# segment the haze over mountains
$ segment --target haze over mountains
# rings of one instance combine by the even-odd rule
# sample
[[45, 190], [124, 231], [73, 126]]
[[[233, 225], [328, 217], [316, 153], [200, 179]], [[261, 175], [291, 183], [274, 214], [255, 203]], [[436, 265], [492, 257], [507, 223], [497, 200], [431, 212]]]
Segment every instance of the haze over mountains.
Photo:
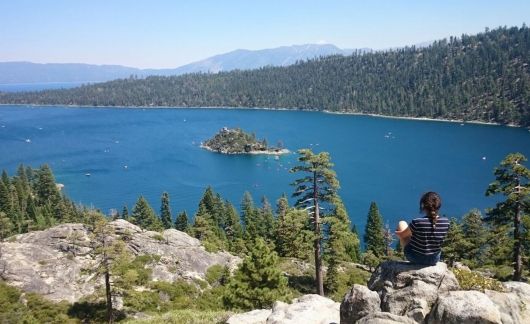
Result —
[[[134, 75], [141, 77], [152, 75], [166, 76], [200, 72], [207, 73], [215, 73], [223, 71], [255, 69], [266, 66], [287, 66], [302, 60], [331, 55], [349, 55], [353, 53], [354, 49], [341, 49], [331, 44], [307, 44], [303, 45], [284, 46], [276, 48], [259, 50], [248, 50], [240, 49], [208, 58], [172, 69], [141, 69], [117, 65], [96, 65], [76, 63], [55, 63], [43, 64], [27, 62], [0, 62], [0, 84], [45, 83], [68, 82], [98, 82], [124, 78]], [[358, 49], [362, 52], [370, 51], [370, 49]]]

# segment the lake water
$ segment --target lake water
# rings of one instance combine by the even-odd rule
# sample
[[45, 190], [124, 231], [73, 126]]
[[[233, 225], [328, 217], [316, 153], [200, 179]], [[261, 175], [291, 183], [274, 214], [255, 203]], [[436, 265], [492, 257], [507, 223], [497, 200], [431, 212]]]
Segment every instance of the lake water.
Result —
[[121, 209], [125, 203], [131, 208], [139, 195], [144, 195], [157, 211], [160, 205], [160, 196], [163, 191], [169, 191], [173, 213], [184, 209], [193, 214], [205, 187], [209, 185], [238, 207], [245, 190], [251, 192], [256, 202], [265, 194], [273, 203], [283, 193], [291, 194], [293, 188], [289, 185], [295, 177], [287, 171], [296, 164], [297, 154], [284, 155], [277, 160], [270, 156], [223, 155], [199, 149], [200, 142], [210, 138], [222, 127], [241, 127], [274, 144], [281, 140], [291, 151], [304, 148], [330, 152], [341, 184], [340, 192], [353, 222], [363, 229], [370, 201], [376, 201], [386, 222], [392, 227], [398, 219], [409, 219], [418, 215], [418, 199], [423, 192], [433, 190], [439, 192], [444, 200], [442, 211], [446, 215], [459, 217], [472, 208], [494, 207], [495, 199], [483, 196], [487, 186], [493, 179], [493, 169], [507, 153], [519, 151], [530, 158], [530, 132], [525, 129], [496, 126], [392, 119], [363, 116], [337, 115], [314, 112], [286, 111], [201, 109], [143, 109], [0, 106], [0, 166], [13, 174], [19, 162], [35, 166], [48, 162], [53, 169], [58, 182], [65, 184], [65, 192], [76, 201], [99, 208], [106, 213], [112, 208]]

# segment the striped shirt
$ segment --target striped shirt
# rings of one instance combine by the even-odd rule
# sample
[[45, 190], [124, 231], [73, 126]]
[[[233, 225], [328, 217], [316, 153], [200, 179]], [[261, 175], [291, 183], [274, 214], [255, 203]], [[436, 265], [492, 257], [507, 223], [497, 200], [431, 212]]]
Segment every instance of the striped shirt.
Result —
[[436, 224], [433, 229], [431, 221], [428, 217], [426, 217], [413, 219], [409, 226], [412, 232], [412, 236], [409, 243], [411, 249], [418, 253], [425, 255], [431, 255], [441, 251], [441, 245], [447, 234], [449, 226], [449, 220], [444, 217], [438, 217]]

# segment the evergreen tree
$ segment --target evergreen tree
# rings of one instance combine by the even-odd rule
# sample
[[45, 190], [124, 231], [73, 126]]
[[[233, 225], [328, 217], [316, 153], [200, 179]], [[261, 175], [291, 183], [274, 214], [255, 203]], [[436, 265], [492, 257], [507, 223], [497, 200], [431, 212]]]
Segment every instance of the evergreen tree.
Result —
[[11, 184], [11, 182], [6, 170], [3, 170], [1, 176], [1, 180], [5, 187], [9, 188]]
[[122, 219], [127, 220], [125, 221], [129, 221], [129, 213], [128, 208], [125, 204], [122, 211]]
[[332, 214], [328, 216], [324, 219], [327, 225], [327, 236], [326, 249], [325, 249], [329, 262], [332, 263], [332, 259], [336, 259], [333, 261], [337, 264], [341, 261], [359, 261], [353, 259], [357, 256], [354, 255], [360, 243], [358, 239], [350, 229], [351, 223], [342, 200], [337, 196], [333, 202], [335, 207]]
[[8, 188], [3, 181], [0, 181], [0, 212], [4, 212], [6, 215], [10, 215], [12, 211], [12, 203], [10, 193]]
[[358, 244], [354, 244], [353, 248], [349, 253], [352, 257], [352, 261], [355, 262], [360, 262], [362, 257], [361, 249], [360, 238], [357, 228], [355, 224], [353, 224], [351, 228], [351, 232], [352, 232], [354, 238], [354, 242], [359, 242]]
[[132, 212], [131, 219], [132, 223], [139, 226], [144, 229], [149, 230], [155, 231], [159, 231], [163, 229], [163, 227], [159, 219], [152, 208], [144, 197], [140, 196], [135, 205]]
[[329, 153], [323, 152], [315, 154], [309, 149], [302, 149], [298, 151], [299, 155], [298, 160], [301, 164], [292, 168], [290, 172], [295, 173], [299, 172], [303, 174], [302, 178], [298, 179], [292, 184], [296, 188], [292, 196], [297, 198], [295, 207], [309, 209], [311, 216], [315, 234], [314, 245], [315, 260], [316, 280], [316, 289], [319, 295], [324, 295], [322, 267], [322, 250], [321, 241], [322, 239], [320, 214], [321, 210], [321, 206], [331, 205], [334, 198], [339, 187], [339, 183], [336, 177], [336, 173], [332, 169], [333, 165], [330, 161]]
[[463, 261], [465, 252], [468, 248], [468, 243], [465, 238], [464, 233], [461, 226], [456, 218], [451, 218], [450, 223], [447, 235], [443, 243], [442, 250], [442, 254], [447, 263], [451, 265], [456, 261]]
[[250, 241], [258, 236], [259, 231], [257, 221], [257, 213], [251, 194], [247, 191], [243, 194], [243, 199], [241, 204], [242, 216], [242, 221], [244, 225], [245, 229], [245, 237], [247, 241]]
[[114, 233], [113, 228], [108, 225], [103, 215], [99, 215], [95, 223], [92, 234], [93, 252], [99, 262], [96, 266], [97, 274], [103, 276], [105, 287], [106, 313], [107, 321], [109, 323], [113, 323], [115, 318], [112, 300], [113, 292], [113, 285], [121, 279], [117, 275], [116, 267], [120, 262], [128, 263], [131, 259], [130, 255], [123, 241], [118, 239], [111, 240]]
[[518, 281], [522, 280], [523, 268], [523, 251], [522, 249], [525, 244], [522, 232], [521, 222], [524, 215], [530, 214], [530, 170], [523, 163], [527, 161], [526, 157], [518, 152], [507, 155], [494, 172], [496, 180], [487, 187], [486, 196], [500, 194], [506, 197], [506, 200], [497, 203], [496, 207], [488, 211], [488, 221], [495, 226], [510, 224], [513, 235], [514, 244], [513, 251], [514, 269], [513, 280]]
[[275, 247], [281, 257], [292, 257], [308, 261], [313, 257], [311, 252], [314, 241], [314, 232], [311, 228], [310, 224], [308, 220], [306, 211], [289, 208], [284, 216], [279, 218], [275, 233]]
[[384, 237], [383, 220], [378, 208], [375, 202], [371, 202], [370, 206], [365, 230], [364, 241], [366, 245], [366, 250], [371, 250], [376, 257], [380, 257], [384, 256], [385, 252], [385, 244]]
[[166, 229], [172, 228], [172, 220], [170, 207], [169, 202], [169, 195], [166, 191], [162, 194], [161, 201], [161, 207], [160, 216], [162, 224], [162, 226]]
[[175, 229], [176, 229], [183, 232], [187, 232], [188, 230], [188, 216], [186, 212], [187, 211], [181, 211], [183, 212], [179, 213], [175, 221]]
[[489, 232], [482, 220], [482, 215], [478, 209], [473, 209], [462, 217], [462, 230], [464, 234], [467, 245], [464, 255], [470, 266], [474, 267], [483, 265], [485, 260], [484, 256], [486, 252], [486, 244]]
[[13, 225], [11, 219], [2, 211], [0, 211], [0, 242], [2, 242], [4, 238], [9, 237], [12, 233], [12, 229]]
[[270, 308], [275, 301], [289, 301], [290, 295], [287, 284], [287, 278], [284, 277], [278, 266], [279, 259], [276, 253], [269, 248], [265, 241], [261, 238], [257, 238], [251, 248], [248, 255], [244, 260], [227, 286], [227, 291], [223, 299], [225, 305], [230, 308], [245, 310], [249, 310], [259, 308]]
[[279, 219], [285, 216], [286, 213], [289, 208], [289, 203], [286, 195], [285, 194], [281, 194], [283, 195], [277, 200], [277, 206], [276, 213], [277, 219]]
[[258, 232], [260, 236], [265, 238], [267, 241], [272, 242], [275, 229], [275, 219], [273, 214], [272, 207], [267, 198], [263, 196], [261, 201], [262, 205], [261, 209], [259, 211], [258, 228]]
[[36, 193], [37, 197], [37, 201], [40, 206], [47, 204], [53, 204], [59, 201], [60, 197], [60, 194], [57, 188], [53, 174], [51, 170], [47, 164], [42, 165], [37, 173]]
[[227, 201], [225, 202], [226, 220], [225, 227], [224, 229], [228, 240], [229, 246], [230, 251], [237, 254], [241, 254], [245, 251], [245, 247], [243, 239], [243, 233], [242, 229], [239, 215], [237, 211], [233, 205]]

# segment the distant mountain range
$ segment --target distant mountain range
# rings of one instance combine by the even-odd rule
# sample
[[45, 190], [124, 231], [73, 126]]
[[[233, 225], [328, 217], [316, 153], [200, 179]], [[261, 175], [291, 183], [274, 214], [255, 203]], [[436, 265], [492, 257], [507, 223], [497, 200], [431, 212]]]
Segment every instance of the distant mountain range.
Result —
[[[208, 58], [172, 69], [141, 69], [117, 65], [99, 65], [68, 63], [51, 63], [45, 64], [26, 62], [0, 62], [0, 84], [45, 83], [68, 82], [100, 82], [133, 76], [144, 77], [152, 75], [167, 76], [201, 72], [206, 73], [216, 73], [221, 71], [242, 70], [254, 69], [266, 66], [288, 66], [297, 62], [313, 58], [334, 55], [349, 55], [353, 53], [354, 49], [341, 49], [331, 44], [307, 44], [303, 45], [285, 46], [276, 48], [259, 50], [246, 50], [240, 49]], [[357, 51], [366, 52], [372, 51], [369, 49], [360, 49]]]

